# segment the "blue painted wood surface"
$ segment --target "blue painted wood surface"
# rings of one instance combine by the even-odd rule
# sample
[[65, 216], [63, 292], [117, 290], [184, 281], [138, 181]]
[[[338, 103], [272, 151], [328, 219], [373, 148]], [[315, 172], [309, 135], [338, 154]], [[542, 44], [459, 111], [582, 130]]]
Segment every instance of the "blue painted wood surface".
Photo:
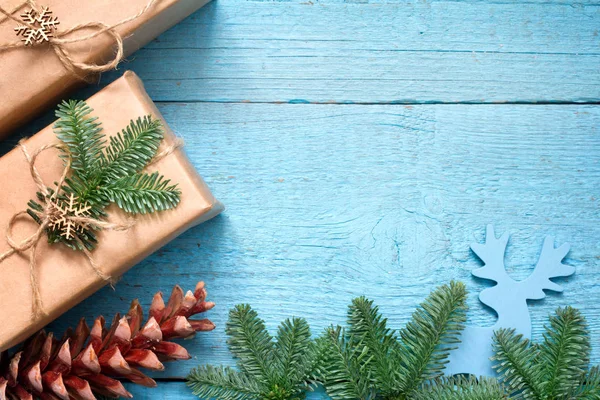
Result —
[[[349, 299], [364, 294], [376, 300], [394, 328], [401, 326], [431, 289], [451, 279], [462, 279], [469, 287], [470, 322], [483, 325], [493, 325], [494, 315], [477, 302], [477, 293], [487, 285], [472, 278], [469, 271], [481, 265], [469, 249], [470, 242], [482, 240], [487, 222], [512, 235], [507, 256], [511, 276], [524, 279], [532, 269], [547, 233], [573, 246], [566, 262], [578, 271], [562, 282], [566, 291], [530, 305], [536, 338], [548, 314], [558, 306], [570, 304], [583, 310], [592, 329], [593, 363], [600, 363], [600, 161], [600, 6], [595, 2], [537, 1], [268, 1], [216, 0], [133, 56], [120, 72], [104, 75], [101, 86], [118, 77], [126, 67], [138, 72], [170, 125], [186, 140], [189, 157], [227, 209], [221, 216], [186, 233], [127, 273], [115, 290], [104, 289], [55, 322], [50, 329], [62, 330], [80, 318], [126, 311], [130, 300], [138, 296], [146, 308], [155, 290], [168, 291], [175, 282], [189, 289], [199, 278], [207, 282], [210, 297], [218, 306], [208, 314], [218, 329], [185, 343], [195, 359], [170, 365], [155, 390], [129, 387], [137, 398], [193, 399], [180, 380], [197, 363], [233, 364], [225, 343], [224, 326], [229, 308], [239, 302], [251, 302], [273, 331], [280, 320], [291, 315], [306, 316], [316, 333], [330, 323], [342, 323]], [[53, 118], [48, 113], [23, 129], [22, 134], [33, 133]], [[99, 88], [83, 88], [76, 96], [85, 98]], [[3, 153], [19, 138], [14, 136], [1, 146]]]

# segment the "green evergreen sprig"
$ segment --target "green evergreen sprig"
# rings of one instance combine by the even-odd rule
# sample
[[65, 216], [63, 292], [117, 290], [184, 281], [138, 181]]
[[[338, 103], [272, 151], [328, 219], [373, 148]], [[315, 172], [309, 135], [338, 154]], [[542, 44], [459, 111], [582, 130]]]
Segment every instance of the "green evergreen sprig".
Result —
[[436, 289], [417, 310], [406, 327], [397, 332], [387, 328], [387, 321], [380, 314], [373, 302], [363, 297], [354, 299], [348, 310], [348, 329], [331, 328], [325, 333], [329, 344], [325, 361], [321, 368], [321, 380], [329, 396], [334, 400], [351, 399], [359, 399], [364, 400], [376, 398], [391, 399], [412, 399], [427, 382], [442, 376], [445, 363], [450, 351], [457, 345], [466, 317], [466, 289], [462, 283], [452, 282]]
[[600, 377], [597, 366], [590, 369], [589, 364], [591, 348], [585, 319], [578, 310], [570, 307], [558, 309], [554, 315], [550, 317], [550, 323], [545, 327], [544, 340], [539, 344], [531, 342], [512, 330], [502, 329], [496, 332], [494, 337], [495, 367], [513, 398], [539, 400], [600, 400]]
[[589, 367], [590, 353], [589, 335], [585, 320], [579, 311], [570, 307], [559, 308], [546, 327], [543, 343], [532, 343], [512, 330], [500, 329], [494, 335], [495, 366], [500, 378], [442, 377], [444, 365], [450, 351], [457, 344], [465, 317], [466, 290], [463, 284], [452, 282], [436, 289], [417, 310], [408, 324], [398, 332], [388, 328], [386, 320], [372, 301], [362, 297], [354, 299], [348, 309], [348, 327], [333, 326], [312, 341], [308, 325], [304, 319], [286, 320], [279, 328], [276, 342], [267, 332], [264, 323], [248, 305], [240, 305], [231, 310], [226, 330], [230, 349], [238, 361], [238, 368], [203, 366], [192, 371], [188, 378], [188, 384], [197, 396], [224, 400], [261, 399], [300, 399], [316, 383], [322, 384], [330, 397], [335, 400], [409, 399], [420, 400], [600, 400], [600, 370], [599, 366]]
[[206, 366], [194, 369], [188, 377], [188, 384], [200, 398], [231, 399], [276, 399], [280, 400], [302, 398], [315, 382], [323, 384], [328, 394], [334, 399], [413, 398], [427, 382], [441, 375], [448, 353], [456, 344], [465, 319], [466, 290], [463, 284], [454, 282], [435, 290], [414, 314], [411, 322], [399, 333], [391, 330], [373, 302], [363, 297], [353, 300], [348, 312], [348, 329], [333, 326], [315, 340], [311, 340], [308, 324], [302, 319], [285, 320], [279, 328], [276, 342], [268, 333], [263, 322], [248, 305], [237, 306], [231, 311], [226, 329], [230, 350], [238, 361], [238, 369]]
[[[37, 222], [41, 224], [45, 204], [50, 200], [55, 190], [60, 191], [55, 202], [71, 215], [77, 212], [79, 216], [100, 220], [106, 217], [105, 208], [113, 203], [130, 214], [144, 214], [173, 208], [179, 203], [181, 193], [179, 188], [157, 172], [150, 174], [143, 172], [156, 154], [163, 137], [163, 127], [161, 121], [150, 116], [141, 117], [133, 121], [118, 134], [107, 141], [97, 117], [90, 116], [93, 110], [83, 101], [69, 101], [61, 103], [56, 113], [58, 120], [54, 126], [55, 135], [65, 145], [61, 157], [66, 161], [69, 155], [71, 159], [71, 171], [62, 187], [51, 190], [47, 196], [37, 192], [37, 199], [28, 203], [28, 213]], [[67, 235], [58, 227], [49, 226], [46, 230], [49, 243], [61, 242], [74, 249], [81, 250], [83, 245], [90, 251], [97, 245], [97, 238], [94, 232], [100, 228], [93, 225], [85, 225]], [[73, 199], [77, 201], [75, 205], [68, 203]]]
[[584, 318], [578, 310], [570, 307], [558, 309], [545, 328], [544, 339], [541, 343], [534, 343], [517, 334], [511, 329], [499, 329], [494, 336], [494, 367], [499, 374], [498, 380], [487, 378], [476, 379], [472, 377], [467, 379], [458, 377], [440, 379], [429, 383], [415, 398], [419, 400], [487, 400], [515, 399], [524, 400], [600, 400], [600, 370], [598, 366], [589, 367], [590, 351], [589, 334]]
[[503, 386], [495, 378], [479, 378], [471, 377], [457, 376], [455, 377], [445, 377], [436, 379], [424, 385], [419, 392], [415, 393], [414, 400], [504, 400], [509, 398]]
[[252, 399], [284, 400], [303, 398], [306, 391], [311, 390], [313, 383], [312, 374], [318, 362], [320, 353], [319, 348], [312, 340], [308, 323], [302, 318], [287, 319], [279, 326], [276, 338], [272, 337], [266, 329], [264, 322], [249, 305], [239, 305], [231, 309], [226, 329], [230, 351], [237, 359], [238, 371], [228, 367], [202, 366], [192, 370], [188, 378], [188, 385], [195, 394], [203, 398], [214, 398], [231, 400]]

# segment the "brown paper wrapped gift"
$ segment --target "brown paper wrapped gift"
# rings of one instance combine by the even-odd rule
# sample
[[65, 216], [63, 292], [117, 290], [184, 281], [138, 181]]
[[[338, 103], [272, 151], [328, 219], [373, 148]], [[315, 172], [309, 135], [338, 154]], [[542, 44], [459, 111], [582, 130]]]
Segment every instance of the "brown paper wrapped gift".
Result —
[[[0, 49], [0, 97], [0, 138], [4, 137], [20, 125], [48, 107], [53, 105], [71, 89], [82, 82], [80, 78], [68, 71], [47, 43], [36, 46], [21, 47], [4, 51]], [[60, 22], [56, 34], [74, 27], [79, 24], [96, 23], [112, 26], [141, 12], [152, 0], [44, 0], [35, 2], [40, 6], [48, 7]], [[210, 0], [154, 0], [150, 8], [140, 16], [125, 24], [119, 26], [114, 29], [123, 39], [124, 56], [129, 55], [172, 26], [205, 4]], [[115, 38], [105, 33], [91, 39], [76, 43], [65, 44], [65, 47], [77, 62], [100, 64], [115, 57]], [[19, 41], [14, 28], [18, 24], [0, 13], [0, 44]], [[30, 8], [24, 0], [1, 0], [0, 6], [17, 18]], [[96, 32], [91, 27], [65, 36], [70, 39], [84, 36]]]
[[[28, 252], [24, 254], [17, 253], [0, 263], [0, 351], [18, 343], [106, 284], [92, 269], [83, 252], [71, 250], [62, 244], [49, 245], [44, 235], [38, 244], [36, 273], [46, 316], [32, 320], [32, 295], [30, 282]], [[223, 208], [210, 192], [206, 185], [190, 163], [182, 149], [178, 149], [151, 166], [150, 170], [157, 170], [167, 178], [178, 184], [182, 192], [180, 204], [174, 209], [135, 217], [135, 225], [126, 232], [108, 231], [99, 232], [97, 248], [91, 253], [93, 259], [103, 272], [117, 278], [134, 265], [187, 229], [218, 214]], [[141, 82], [133, 72], [126, 72], [124, 76], [86, 101], [95, 111], [91, 114], [100, 118], [105, 135], [114, 135], [123, 128], [133, 119], [150, 114], [157, 118], [163, 118], [145, 92]], [[10, 218], [19, 211], [26, 209], [28, 200], [34, 198], [37, 188], [33, 181], [25, 157], [18, 147], [0, 159], [0, 253], [7, 251], [9, 247], [4, 237]], [[63, 164], [55, 150], [49, 150], [39, 156], [36, 165], [47, 186], [57, 180], [63, 170]], [[58, 142], [51, 125], [25, 141], [26, 150], [32, 152], [44, 145]], [[36, 231], [37, 224], [28, 217], [22, 217], [13, 228], [13, 235], [18, 241]], [[126, 215], [112, 205], [108, 210], [109, 220], [116, 222], [126, 220]], [[159, 151], [177, 140], [174, 134], [166, 128], [165, 137]]]

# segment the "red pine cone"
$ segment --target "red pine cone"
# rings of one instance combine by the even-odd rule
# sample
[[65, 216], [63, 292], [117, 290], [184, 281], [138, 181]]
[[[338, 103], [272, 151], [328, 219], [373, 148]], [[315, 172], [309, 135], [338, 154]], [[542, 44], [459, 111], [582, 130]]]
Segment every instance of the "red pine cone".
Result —
[[9, 358], [7, 350], [0, 355], [0, 400], [31, 400], [35, 397], [44, 400], [96, 400], [95, 394], [116, 398], [122, 397], [129, 398], [133, 397], [116, 378], [124, 378], [138, 384], [149, 387], [156, 387], [156, 382], [141, 372], [139, 367], [155, 370], [164, 370], [163, 361], [191, 358], [185, 348], [169, 339], [192, 337], [197, 331], [211, 331], [215, 326], [209, 319], [189, 320], [190, 316], [212, 309], [215, 303], [205, 301], [207, 293], [203, 282], [199, 282], [194, 292], [188, 291], [185, 295], [179, 286], [175, 286], [166, 307], [161, 292], [155, 293], [149, 313], [149, 319], [142, 328], [143, 312], [138, 300], [134, 300], [127, 315], [122, 318], [117, 313], [109, 330], [105, 329], [105, 321], [103, 317], [96, 318], [91, 331], [83, 318], [74, 331], [69, 328], [61, 340], [55, 339], [51, 333], [40, 332], [28, 340], [21, 351]]

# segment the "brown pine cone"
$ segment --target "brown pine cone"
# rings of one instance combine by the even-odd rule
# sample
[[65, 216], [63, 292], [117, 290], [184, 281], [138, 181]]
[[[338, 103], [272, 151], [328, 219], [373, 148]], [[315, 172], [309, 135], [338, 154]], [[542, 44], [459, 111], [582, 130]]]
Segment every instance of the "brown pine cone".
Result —
[[197, 331], [211, 331], [215, 326], [209, 319], [189, 320], [190, 316], [207, 311], [214, 307], [214, 303], [205, 301], [207, 293], [203, 282], [199, 282], [194, 292], [188, 291], [185, 295], [179, 286], [175, 286], [166, 307], [160, 292], [154, 296], [147, 321], [142, 328], [143, 312], [138, 300], [134, 300], [127, 315], [121, 318], [119, 314], [115, 315], [111, 328], [106, 330], [103, 316], [96, 319], [91, 329], [82, 318], [75, 330], [68, 329], [61, 340], [55, 339], [51, 333], [40, 332], [25, 342], [22, 350], [10, 357], [6, 351], [0, 355], [0, 400], [20, 400], [38, 398], [42, 400], [96, 400], [95, 394], [112, 398], [133, 397], [116, 378], [122, 378], [147, 387], [156, 387], [156, 382], [137, 369], [164, 370], [163, 361], [191, 358], [185, 348], [169, 339], [192, 337]]

